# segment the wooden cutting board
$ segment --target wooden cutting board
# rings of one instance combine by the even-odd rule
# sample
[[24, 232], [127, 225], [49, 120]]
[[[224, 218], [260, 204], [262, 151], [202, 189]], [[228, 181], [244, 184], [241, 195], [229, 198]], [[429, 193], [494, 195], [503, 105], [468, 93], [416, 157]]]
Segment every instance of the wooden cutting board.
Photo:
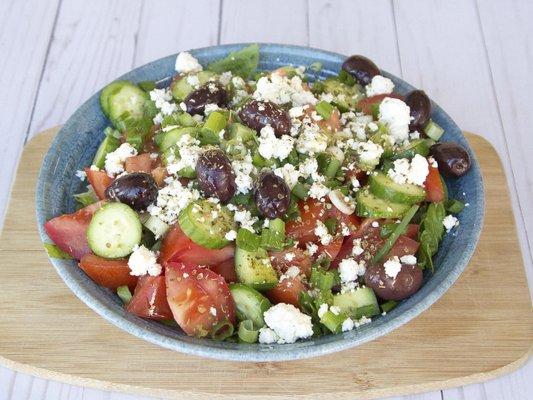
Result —
[[440, 389], [487, 380], [510, 372], [523, 365], [531, 353], [533, 340], [533, 313], [503, 170], [496, 152], [484, 139], [468, 133], [468, 138], [476, 152], [483, 171], [487, 198], [484, 229], [476, 253], [467, 269], [449, 291], [426, 312], [387, 336], [353, 349], [330, 355], [301, 361], [270, 363], [242, 363], [217, 361], [190, 356], [157, 347], [123, 332], [100, 317], [83, 304], [63, 283], [47, 259], [38, 236], [34, 212], [34, 187], [42, 158], [57, 130], [53, 129], [38, 136], [26, 146], [19, 167], [0, 244], [0, 362], [11, 368], [48, 379], [56, 379], [72, 384], [171, 398], [190, 399], [246, 399], [313, 398], [322, 399], [373, 398]]

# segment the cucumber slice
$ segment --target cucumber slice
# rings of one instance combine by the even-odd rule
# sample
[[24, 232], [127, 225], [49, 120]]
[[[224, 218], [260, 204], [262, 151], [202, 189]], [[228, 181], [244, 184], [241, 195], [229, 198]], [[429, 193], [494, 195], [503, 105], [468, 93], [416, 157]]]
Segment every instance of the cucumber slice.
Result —
[[250, 252], [237, 247], [235, 253], [235, 268], [237, 276], [240, 282], [245, 284], [257, 290], [268, 290], [275, 286], [278, 282], [278, 277], [271, 263], [268, 255], [265, 250], [260, 248], [254, 252]]
[[378, 173], [370, 175], [369, 183], [370, 191], [372, 194], [381, 199], [396, 203], [406, 204], [411, 205], [422, 201], [426, 198], [426, 193], [424, 188], [420, 186], [406, 183], [404, 184], [399, 184], [395, 182], [388, 176], [383, 173]]
[[356, 214], [361, 217], [382, 218], [396, 218], [400, 217], [408, 211], [411, 206], [407, 204], [395, 203], [378, 198], [369, 192], [368, 189], [363, 189], [358, 192], [356, 197], [357, 203], [356, 210]]
[[236, 283], [228, 285], [234, 300], [236, 307], [237, 316], [240, 321], [251, 320], [255, 329], [259, 329], [265, 325], [263, 314], [271, 307], [270, 301], [258, 291], [248, 286], [241, 283]]
[[413, 158], [417, 153], [425, 157], [429, 156], [430, 148], [436, 142], [431, 139], [416, 139], [412, 141], [406, 146], [402, 149], [398, 150], [397, 154], [394, 154], [393, 159], [408, 158]]
[[116, 150], [120, 145], [120, 140], [112, 136], [107, 135], [101, 143], [94, 157], [92, 164], [99, 168], [103, 168], [105, 164], [105, 158], [107, 154], [112, 152]]
[[178, 220], [181, 229], [192, 241], [201, 246], [212, 249], [219, 249], [229, 244], [229, 242], [225, 237], [227, 232], [236, 228], [232, 213], [226, 207], [215, 204], [207, 200], [203, 199], [188, 205], [181, 213]]
[[440, 139], [444, 132], [444, 129], [438, 125], [438, 124], [431, 120], [430, 120], [424, 129], [424, 133], [430, 138], [436, 141]]
[[107, 104], [109, 111], [109, 118], [117, 129], [120, 125], [119, 122], [126, 116], [134, 121], [142, 119], [145, 113], [145, 104], [148, 99], [149, 101], [149, 95], [137, 86], [128, 82], [123, 82], [121, 86], [108, 95]]
[[161, 151], [163, 152], [168, 149], [172, 146], [176, 144], [181, 137], [187, 134], [193, 137], [197, 137], [199, 132], [199, 128], [193, 127], [184, 127], [180, 128], [176, 128], [169, 131], [165, 133], [161, 141], [159, 146]]
[[[187, 81], [187, 75], [184, 76], [176, 80], [171, 83], [171, 91], [173, 96], [176, 101], [180, 102], [184, 100], [187, 96], [196, 89]], [[197, 74], [200, 87], [201, 86], [208, 82], [211, 78], [216, 76], [216, 73], [209, 71], [201, 71]]]
[[109, 258], [117, 258], [129, 255], [133, 250], [133, 248], [141, 242], [142, 234], [142, 226], [139, 218], [136, 212], [128, 206], [122, 203], [108, 203], [98, 210], [92, 218], [87, 231], [87, 237], [89, 246], [94, 253], [102, 257]]
[[131, 84], [127, 81], [116, 81], [109, 84], [101, 90], [100, 99], [99, 97], [101, 107], [104, 114], [109, 118], [109, 105], [108, 100], [111, 94], [116, 92], [125, 85]]
[[150, 215], [144, 222], [143, 220], [143, 225], [154, 234], [156, 238], [158, 238], [162, 236], [168, 231], [169, 227], [170, 226], [159, 218], [160, 217]]
[[372, 289], [368, 287], [362, 287], [349, 292], [337, 294], [333, 296], [333, 305], [339, 307], [342, 313], [345, 313], [352, 317], [359, 319], [363, 316], [370, 317], [374, 316], [380, 313], [380, 310], [376, 296]]

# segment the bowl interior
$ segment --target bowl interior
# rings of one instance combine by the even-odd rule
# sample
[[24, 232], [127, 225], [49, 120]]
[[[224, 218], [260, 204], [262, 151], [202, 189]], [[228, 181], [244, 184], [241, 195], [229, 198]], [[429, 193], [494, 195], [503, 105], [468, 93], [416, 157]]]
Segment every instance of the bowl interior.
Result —
[[[161, 346], [186, 353], [221, 359], [248, 361], [274, 361], [298, 359], [325, 354], [355, 346], [383, 335], [405, 323], [426, 309], [442, 295], [453, 283], [466, 266], [475, 248], [481, 230], [484, 210], [483, 183], [478, 164], [460, 129], [440, 107], [433, 102], [433, 120], [445, 129], [443, 141], [455, 141], [467, 148], [473, 161], [471, 171], [464, 177], [458, 180], [448, 180], [447, 185], [451, 197], [459, 199], [469, 204], [459, 216], [460, 224], [453, 234], [446, 235], [435, 258], [436, 269], [433, 274], [425, 273], [425, 284], [418, 292], [385, 315], [376, 317], [371, 323], [342, 334], [325, 336], [292, 344], [272, 345], [229, 343], [188, 337], [181, 330], [155, 322], [142, 319], [125, 312], [119, 299], [114, 293], [97, 285], [71, 260], [50, 259], [52, 263], [69, 288], [92, 309], [112, 323], [130, 333]], [[54, 140], [44, 160], [38, 180], [36, 199], [37, 218], [42, 241], [50, 241], [42, 227], [45, 222], [55, 216], [75, 210], [75, 202], [72, 195], [85, 190], [85, 185], [75, 175], [75, 171], [89, 165], [103, 136], [103, 130], [109, 123], [101, 111], [97, 92], [71, 116]], [[271, 70], [288, 64], [308, 66], [319, 61], [323, 67], [319, 72], [308, 71], [308, 77], [312, 79], [328, 77], [338, 72], [345, 56], [320, 50], [302, 47], [270, 44], [260, 44], [260, 70]], [[136, 82], [147, 80], [164, 80], [174, 74], [175, 54], [147, 64], [119, 77]], [[190, 51], [203, 65], [225, 56], [231, 51], [241, 48], [242, 44], [203, 48]], [[406, 93], [414, 88], [409, 84], [390, 74], [382, 72], [394, 81], [397, 92]]]

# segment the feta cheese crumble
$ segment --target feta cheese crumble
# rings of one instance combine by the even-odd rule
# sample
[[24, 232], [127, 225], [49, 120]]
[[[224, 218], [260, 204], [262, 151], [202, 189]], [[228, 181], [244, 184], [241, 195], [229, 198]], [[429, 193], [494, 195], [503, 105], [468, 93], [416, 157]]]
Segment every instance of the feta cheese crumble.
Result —
[[259, 331], [259, 343], [266, 344], [271, 344], [276, 343], [279, 339], [278, 335], [271, 329], [267, 327], [262, 327]]
[[257, 171], [256, 167], [252, 164], [252, 157], [248, 154], [241, 160], [234, 160], [231, 162], [233, 169], [235, 173], [235, 179], [236, 189], [237, 193], [247, 194], [251, 190], [253, 186], [253, 176]]
[[389, 129], [389, 134], [394, 138], [396, 143], [400, 143], [409, 138], [410, 108], [402, 100], [394, 98], [387, 97], [380, 103], [379, 110], [379, 121], [387, 125]]
[[159, 190], [157, 199], [155, 204], [148, 206], [147, 210], [151, 215], [159, 217], [160, 219], [169, 224], [175, 223], [181, 211], [191, 203], [191, 202], [200, 198], [200, 194], [198, 190], [190, 188], [181, 184], [179, 180], [171, 178], [166, 186]]
[[137, 155], [137, 150], [127, 142], [122, 144], [114, 151], [107, 154], [105, 158], [105, 170], [109, 176], [114, 176], [123, 172], [124, 172], [124, 163], [127, 158], [133, 156]]
[[411, 161], [405, 158], [400, 159], [393, 161], [393, 168], [388, 170], [387, 174], [395, 183], [402, 184], [406, 183], [421, 186], [423, 186], [427, 176], [429, 173], [429, 164], [425, 157], [418, 154], [416, 154]]
[[151, 276], [157, 276], [161, 274], [162, 270], [161, 265], [157, 263], [157, 254], [154, 252], [148, 249], [143, 245], [139, 246], [138, 245], [134, 247], [133, 251], [128, 260], [128, 265], [130, 269], [130, 275], [137, 276], [142, 276], [147, 274]]
[[82, 182], [86, 180], [87, 176], [86, 172], [82, 170], [77, 170], [76, 173], [76, 177], [78, 177]]
[[274, 172], [276, 175], [284, 179], [290, 190], [295, 186], [298, 181], [300, 174], [298, 170], [296, 170], [295, 166], [289, 163], [288, 163], [280, 167], [275, 169]]
[[276, 158], [282, 161], [288, 157], [294, 146], [294, 139], [288, 135], [283, 135], [279, 138], [275, 137], [274, 129], [269, 125], [267, 125], [261, 129], [260, 134], [258, 151], [261, 156], [268, 160]]
[[253, 233], [255, 233], [255, 229], [253, 228], [253, 224], [258, 221], [257, 217], [252, 217], [250, 211], [246, 210], [236, 210], [234, 213], [234, 221], [238, 223], [238, 225], [239, 223], [241, 228], [246, 229], [252, 232]]
[[372, 79], [370, 84], [365, 86], [367, 96], [369, 97], [382, 94], [391, 94], [394, 88], [394, 83], [390, 79], [380, 75], [375, 75]]
[[234, 230], [229, 230], [225, 235], [225, 239], [229, 241], [234, 241], [237, 237], [237, 232]]
[[280, 105], [290, 103], [294, 106], [301, 106], [309, 104], [316, 104], [317, 100], [311, 91], [307, 90], [303, 85], [302, 79], [298, 76], [295, 76], [291, 78], [277, 74], [272, 74], [268, 76], [261, 77], [257, 82], [255, 91], [252, 96], [257, 100], [262, 101], [268, 101]]
[[285, 273], [280, 276], [279, 282], [281, 282], [287, 279], [294, 278], [296, 278], [300, 273], [300, 269], [296, 266], [290, 266]]
[[331, 234], [330, 235], [326, 226], [322, 221], [318, 220], [317, 220], [315, 229], [314, 230], [315, 235], [320, 239], [321, 244], [326, 246], [330, 244], [333, 239], [332, 235]]
[[400, 261], [405, 264], [410, 265], [415, 265], [417, 264], [417, 260], [416, 256], [412, 255], [405, 255], [401, 257], [400, 256]]
[[179, 156], [177, 160], [171, 155], [167, 157], [168, 164], [167, 167], [168, 174], [174, 175], [184, 168], [188, 168], [195, 169], [199, 157], [202, 150], [200, 146], [200, 141], [187, 134], [182, 135], [176, 144], [177, 152]]
[[313, 333], [311, 317], [303, 313], [291, 304], [279, 303], [264, 311], [264, 318], [266, 325], [278, 336], [277, 343], [294, 343], [296, 340], [311, 337]]
[[459, 225], [459, 221], [458, 220], [455, 216], [451, 215], [447, 215], [443, 220], [443, 224], [445, 227], [447, 232], [449, 232], [455, 227]]
[[339, 264], [338, 270], [341, 282], [345, 283], [352, 282], [357, 280], [358, 276], [361, 276], [365, 274], [365, 267], [363, 263], [359, 263], [352, 258], [344, 258]]
[[203, 70], [203, 68], [195, 57], [194, 57], [188, 52], [182, 52], [177, 55], [175, 66], [175, 71], [183, 73], [198, 72]]
[[398, 274], [401, 270], [402, 266], [398, 257], [396, 256], [395, 256], [384, 263], [385, 273], [388, 276], [394, 279], [396, 278]]

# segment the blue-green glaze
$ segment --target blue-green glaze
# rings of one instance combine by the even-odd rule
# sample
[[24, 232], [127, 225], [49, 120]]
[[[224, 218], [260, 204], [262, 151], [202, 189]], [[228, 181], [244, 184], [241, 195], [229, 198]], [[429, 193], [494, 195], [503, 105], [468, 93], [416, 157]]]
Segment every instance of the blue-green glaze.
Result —
[[[414, 295], [400, 304], [385, 316], [376, 317], [373, 322], [347, 333], [325, 336], [292, 344], [272, 345], [229, 343], [189, 337], [179, 330], [159, 323], [142, 319], [125, 312], [120, 300], [113, 292], [97, 285], [71, 260], [51, 259], [52, 264], [70, 289], [91, 308], [114, 325], [138, 337], [163, 347], [189, 354], [219, 359], [245, 361], [278, 361], [299, 359], [327, 354], [356, 346], [384, 335], [406, 323], [432, 305], [456, 280], [468, 263], [475, 249], [482, 227], [484, 211], [484, 198], [482, 177], [475, 157], [460, 129], [454, 122], [437, 104], [433, 103], [432, 119], [446, 130], [441, 140], [457, 142], [467, 148], [472, 159], [472, 168], [467, 175], [457, 180], [448, 180], [447, 184], [451, 197], [460, 199], [470, 204], [459, 214], [460, 226], [451, 234], [447, 234], [435, 258], [436, 269], [434, 275], [426, 272], [424, 286]], [[89, 165], [103, 136], [103, 130], [109, 123], [101, 111], [97, 93], [88, 100], [70, 117], [54, 140], [44, 159], [38, 181], [36, 196], [36, 208], [39, 231], [43, 241], [50, 241], [42, 227], [46, 221], [61, 214], [74, 211], [75, 205], [72, 195], [83, 190], [83, 184], [75, 175], [75, 171]], [[338, 73], [345, 56], [338, 54], [304, 47], [270, 44], [261, 44], [260, 49], [260, 69], [271, 70], [288, 64], [308, 66], [316, 62], [322, 63], [323, 68], [317, 75], [323, 78]], [[175, 54], [142, 66], [118, 78], [136, 82], [168, 78], [174, 74]], [[197, 49], [190, 52], [204, 65], [244, 46], [243, 43]], [[397, 92], [406, 93], [414, 88], [395, 76], [382, 72], [394, 81]]]

